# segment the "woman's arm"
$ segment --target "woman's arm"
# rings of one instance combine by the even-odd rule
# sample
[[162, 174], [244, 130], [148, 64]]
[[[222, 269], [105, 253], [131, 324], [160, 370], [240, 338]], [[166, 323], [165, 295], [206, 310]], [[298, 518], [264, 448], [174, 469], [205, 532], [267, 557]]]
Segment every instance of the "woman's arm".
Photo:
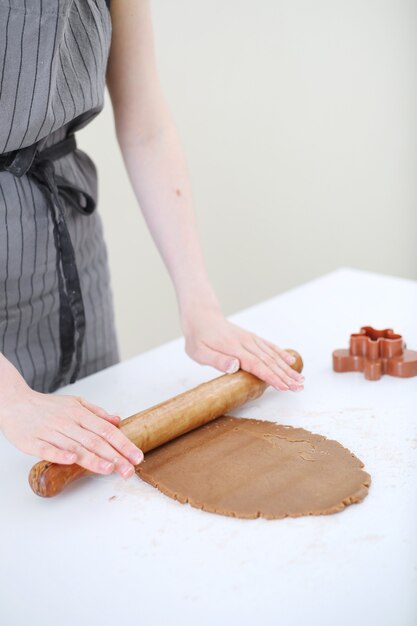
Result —
[[176, 128], [162, 91], [157, 70], [150, 6], [150, 0], [112, 0], [111, 6], [113, 31], [107, 70], [107, 84], [113, 107], [116, 134], [129, 178], [147, 224], [173, 282], [177, 296], [182, 328], [185, 336], [187, 354], [200, 363], [209, 364], [223, 371], [234, 371], [240, 367], [255, 374], [270, 384], [282, 390], [302, 388], [302, 377], [288, 366], [293, 357], [273, 344], [225, 320], [208, 278], [198, 237], [187, 165]]

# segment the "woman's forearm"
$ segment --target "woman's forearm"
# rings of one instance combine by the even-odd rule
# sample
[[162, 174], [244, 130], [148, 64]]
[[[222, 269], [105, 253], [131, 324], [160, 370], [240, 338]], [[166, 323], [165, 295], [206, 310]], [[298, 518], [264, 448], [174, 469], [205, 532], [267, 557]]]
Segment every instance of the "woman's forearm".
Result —
[[219, 304], [209, 282], [198, 235], [191, 190], [186, 161], [175, 125], [165, 104], [159, 118], [159, 123], [155, 131], [144, 137], [135, 131], [134, 124], [118, 134], [119, 144], [130, 181], [147, 224], [174, 284], [180, 309], [183, 313], [199, 305], [218, 308]]
[[181, 313], [194, 308], [195, 302], [214, 309], [219, 307], [209, 282], [199, 242], [185, 157], [158, 75], [151, 13], [150, 0], [138, 2], [127, 2], [123, 0], [113, 0], [111, 4], [112, 28], [112, 40], [106, 76], [106, 80], [112, 103], [117, 137], [129, 178], [149, 229], [174, 284]]

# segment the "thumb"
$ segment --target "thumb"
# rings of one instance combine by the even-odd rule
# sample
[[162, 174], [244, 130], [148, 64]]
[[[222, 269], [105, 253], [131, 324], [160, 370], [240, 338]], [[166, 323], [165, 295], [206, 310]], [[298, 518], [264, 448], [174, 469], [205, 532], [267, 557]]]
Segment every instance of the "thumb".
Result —
[[235, 357], [218, 352], [207, 347], [204, 355], [206, 363], [225, 373], [230, 374], [235, 373], [240, 367], [240, 361]]
[[225, 373], [231, 374], [236, 372], [240, 367], [240, 362], [238, 358], [219, 352], [205, 345], [198, 350], [198, 359], [197, 355], [193, 355], [194, 360], [195, 360], [201, 364], [209, 365]]
[[230, 374], [234, 373], [238, 371], [240, 367], [240, 363], [239, 359], [231, 357], [227, 357], [226, 355], [221, 355], [222, 359], [224, 359], [224, 367], [220, 367], [219, 369], [220, 369], [226, 373]]

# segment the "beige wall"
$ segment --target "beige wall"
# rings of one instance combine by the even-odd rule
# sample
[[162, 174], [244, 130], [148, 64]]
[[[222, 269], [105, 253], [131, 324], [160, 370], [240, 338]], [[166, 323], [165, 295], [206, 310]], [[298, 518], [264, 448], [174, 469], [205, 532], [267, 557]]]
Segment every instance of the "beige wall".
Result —
[[[210, 274], [227, 315], [340, 266], [350, 266], [417, 279], [417, 120], [417, 3], [413, 0], [262, 0], [214, 0], [207, 2], [192, 0], [153, 0], [152, 5], [160, 77], [186, 152], [202, 242]], [[99, 169], [99, 203], [108, 244], [122, 358], [126, 358], [180, 334], [174, 291], [148, 232], [125, 173], [114, 133], [110, 100], [106, 92], [106, 108], [79, 136], [79, 145], [93, 157]]]

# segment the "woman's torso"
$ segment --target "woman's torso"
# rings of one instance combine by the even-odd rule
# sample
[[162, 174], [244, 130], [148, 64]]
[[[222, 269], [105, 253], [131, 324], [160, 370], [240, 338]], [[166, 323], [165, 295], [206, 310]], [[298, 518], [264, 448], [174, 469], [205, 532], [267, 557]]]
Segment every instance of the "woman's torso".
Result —
[[[104, 102], [105, 75], [111, 37], [111, 20], [106, 0], [0, 0], [0, 154], [26, 147], [41, 139], [41, 149], [60, 141], [68, 132], [83, 127], [102, 110]], [[60, 317], [56, 255], [49, 202], [42, 190], [29, 175], [16, 177], [8, 171], [0, 171], [0, 351], [16, 366], [33, 389], [48, 391], [59, 367], [60, 353], [59, 349]], [[106, 248], [98, 211], [85, 218], [62, 199], [63, 209], [79, 272], [86, 316], [86, 329], [80, 378], [117, 362], [118, 358]], [[97, 199], [97, 173], [94, 163], [86, 153], [78, 149], [54, 162], [56, 173]]]
[[107, 0], [0, 0], [0, 154], [27, 146], [65, 125], [77, 128], [84, 126], [102, 110], [107, 61], [111, 37], [111, 21]]

